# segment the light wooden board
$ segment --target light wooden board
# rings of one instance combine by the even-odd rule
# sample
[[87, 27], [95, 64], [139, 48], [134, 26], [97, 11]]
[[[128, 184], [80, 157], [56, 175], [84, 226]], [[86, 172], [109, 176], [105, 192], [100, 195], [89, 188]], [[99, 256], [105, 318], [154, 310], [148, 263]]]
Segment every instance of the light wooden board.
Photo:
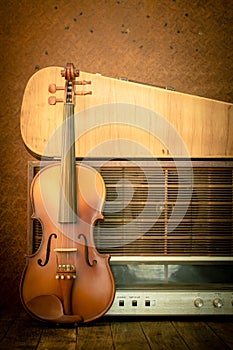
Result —
[[[91, 85], [76, 87], [81, 91], [92, 90], [92, 95], [76, 96], [75, 114], [76, 130], [76, 157], [83, 157], [170, 157], [233, 157], [233, 104], [213, 100], [140, 84], [110, 78], [84, 72], [80, 72], [79, 80], [91, 80]], [[49, 67], [40, 70], [31, 77], [26, 87], [22, 103], [21, 118], [20, 122], [23, 141], [30, 151], [42, 157], [61, 157], [61, 133], [63, 118], [63, 103], [58, 103], [54, 106], [48, 105], [48, 97], [52, 95], [48, 91], [49, 84], [54, 83], [59, 86], [64, 86], [64, 80], [60, 73], [62, 67]], [[56, 98], [63, 98], [64, 91], [57, 91]]]

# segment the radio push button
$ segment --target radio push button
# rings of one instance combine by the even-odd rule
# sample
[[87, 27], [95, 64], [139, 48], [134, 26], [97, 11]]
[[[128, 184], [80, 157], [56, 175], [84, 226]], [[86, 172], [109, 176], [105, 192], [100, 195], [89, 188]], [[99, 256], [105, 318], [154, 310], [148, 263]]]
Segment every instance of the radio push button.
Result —
[[213, 301], [213, 303], [214, 307], [219, 308], [221, 308], [223, 305], [223, 301], [219, 298], [215, 298]]
[[204, 303], [203, 299], [202, 299], [198, 297], [198, 298], [195, 299], [194, 302], [195, 307], [200, 308], [204, 305]]
[[124, 300], [120, 299], [122, 300], [119, 300], [119, 305], [120, 307], [124, 307], [125, 305]]

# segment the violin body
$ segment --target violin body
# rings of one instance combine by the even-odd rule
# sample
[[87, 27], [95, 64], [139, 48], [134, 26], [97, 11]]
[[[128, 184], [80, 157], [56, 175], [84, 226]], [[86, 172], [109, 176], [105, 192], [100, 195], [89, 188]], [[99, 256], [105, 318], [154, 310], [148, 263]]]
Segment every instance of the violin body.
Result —
[[78, 205], [76, 219], [71, 222], [65, 222], [59, 219], [60, 185], [60, 163], [50, 165], [41, 170], [35, 177], [31, 186], [30, 197], [33, 210], [33, 217], [39, 220], [42, 224], [43, 234], [41, 245], [36, 253], [27, 257], [27, 263], [22, 277], [20, 289], [22, 302], [27, 311], [34, 317], [44, 321], [59, 323], [74, 323], [91, 321], [103, 315], [109, 308], [113, 302], [115, 291], [114, 280], [109, 263], [110, 255], [102, 255], [96, 250], [93, 240], [93, 227], [96, 220], [103, 219], [102, 210], [105, 198], [105, 185], [101, 176], [95, 169], [83, 164], [76, 164], [76, 170], [75, 174], [77, 187], [76, 198]]

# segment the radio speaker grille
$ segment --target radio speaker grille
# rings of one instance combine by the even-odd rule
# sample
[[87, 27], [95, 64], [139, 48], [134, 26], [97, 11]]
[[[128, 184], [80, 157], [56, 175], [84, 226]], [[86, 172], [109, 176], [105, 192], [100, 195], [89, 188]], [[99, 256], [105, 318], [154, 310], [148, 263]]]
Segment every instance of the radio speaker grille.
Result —
[[[94, 228], [95, 243], [99, 252], [119, 256], [233, 256], [233, 163], [227, 162], [210, 162], [206, 161], [192, 162], [192, 169], [183, 162], [179, 168], [174, 162], [165, 161], [155, 165], [148, 161], [137, 163], [122, 161], [107, 162], [106, 165], [97, 166], [93, 160], [90, 165], [97, 168], [102, 175], [106, 185], [106, 201], [104, 209], [104, 220], [97, 222]], [[39, 246], [42, 234], [40, 223], [34, 219], [33, 228], [32, 251], [35, 252]]]

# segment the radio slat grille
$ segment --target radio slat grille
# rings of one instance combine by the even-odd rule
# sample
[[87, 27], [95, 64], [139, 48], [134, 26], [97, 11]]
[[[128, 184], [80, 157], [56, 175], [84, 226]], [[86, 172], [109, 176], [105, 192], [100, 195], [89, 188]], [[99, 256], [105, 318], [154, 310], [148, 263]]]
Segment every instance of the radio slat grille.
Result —
[[[192, 169], [192, 193], [190, 197], [190, 168], [179, 169], [164, 167], [160, 169], [144, 167], [127, 167], [123, 168], [106, 167], [101, 169], [101, 173], [105, 181], [107, 189], [107, 197], [104, 214], [105, 218], [104, 222], [99, 222], [95, 228], [95, 238], [98, 249], [102, 252], [107, 252], [114, 255], [144, 255], [215, 256], [233, 256], [233, 203], [232, 168], [221, 168], [201, 167]], [[174, 229], [169, 229], [169, 225], [174, 226]]]
[[[124, 163], [124, 166], [119, 166], [119, 161], [117, 165], [103, 165], [99, 170], [105, 181], [107, 193], [104, 211], [104, 220], [97, 223], [94, 229], [94, 235], [96, 246], [101, 253], [109, 253], [113, 255], [130, 255], [185, 256], [233, 256], [233, 167], [195, 166], [192, 170], [184, 166], [178, 169], [173, 166], [162, 165], [158, 167], [146, 164], [141, 166]], [[41, 229], [39, 223], [35, 221], [33, 231], [33, 252], [38, 248], [41, 237]]]

